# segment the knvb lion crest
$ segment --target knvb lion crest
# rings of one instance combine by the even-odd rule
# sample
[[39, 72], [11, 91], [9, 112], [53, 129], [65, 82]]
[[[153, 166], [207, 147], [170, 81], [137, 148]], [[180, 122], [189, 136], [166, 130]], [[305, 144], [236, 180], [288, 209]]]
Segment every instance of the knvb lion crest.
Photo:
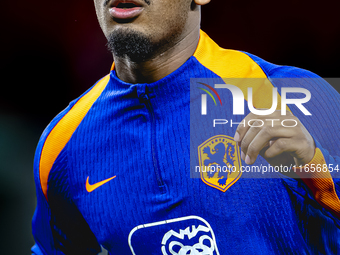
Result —
[[208, 185], [217, 189], [224, 192], [228, 190], [232, 185], [236, 183], [242, 174], [241, 170], [241, 162], [239, 153], [239, 149], [237, 143], [231, 137], [224, 135], [218, 135], [211, 138], [202, 144], [198, 147], [199, 159], [199, 169], [202, 181]]

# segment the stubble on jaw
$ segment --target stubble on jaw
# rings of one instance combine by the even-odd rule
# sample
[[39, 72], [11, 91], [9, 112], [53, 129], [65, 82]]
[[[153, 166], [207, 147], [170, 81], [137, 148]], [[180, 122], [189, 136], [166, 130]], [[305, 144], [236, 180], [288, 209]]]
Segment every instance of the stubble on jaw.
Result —
[[108, 36], [107, 41], [107, 46], [109, 50], [115, 57], [122, 58], [127, 58], [134, 62], [143, 62], [150, 58], [156, 47], [147, 36], [140, 32], [129, 29], [128, 30], [124, 29], [117, 29]]

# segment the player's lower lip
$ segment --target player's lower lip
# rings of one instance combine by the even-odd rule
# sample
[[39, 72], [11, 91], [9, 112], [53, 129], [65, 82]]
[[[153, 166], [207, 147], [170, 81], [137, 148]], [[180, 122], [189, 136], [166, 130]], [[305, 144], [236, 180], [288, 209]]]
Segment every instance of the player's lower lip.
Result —
[[113, 18], [120, 19], [129, 19], [134, 18], [141, 14], [141, 12], [145, 9], [142, 7], [125, 8], [121, 8], [113, 7], [109, 9], [110, 14]]

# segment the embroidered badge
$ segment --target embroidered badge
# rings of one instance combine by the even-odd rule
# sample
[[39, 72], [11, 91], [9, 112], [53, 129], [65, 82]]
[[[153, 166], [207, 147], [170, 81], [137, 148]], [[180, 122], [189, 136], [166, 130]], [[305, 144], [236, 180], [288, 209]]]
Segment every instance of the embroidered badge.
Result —
[[202, 144], [198, 147], [200, 174], [202, 181], [206, 184], [221, 191], [225, 192], [234, 184], [238, 181], [242, 174], [241, 169], [241, 160], [240, 155], [239, 148], [237, 144], [233, 139], [234, 138], [224, 135], [218, 135], [209, 139]]

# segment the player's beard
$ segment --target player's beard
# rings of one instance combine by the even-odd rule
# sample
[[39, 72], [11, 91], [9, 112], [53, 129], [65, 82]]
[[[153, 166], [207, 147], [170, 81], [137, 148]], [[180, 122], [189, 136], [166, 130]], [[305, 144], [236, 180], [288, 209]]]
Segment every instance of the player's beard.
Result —
[[[179, 10], [168, 20], [150, 21], [148, 25], [143, 27], [142, 31], [133, 27], [120, 27], [113, 30], [110, 34], [106, 34], [107, 40], [107, 48], [113, 53], [114, 57], [121, 58], [126, 58], [133, 62], [145, 62], [154, 58], [164, 53], [173, 47], [183, 39], [183, 33], [187, 24], [190, 10], [193, 10], [197, 7], [192, 0], [177, 0], [175, 1], [170, 1], [168, 8], [177, 9]], [[150, 1], [146, 3], [150, 6]], [[182, 6], [184, 8], [179, 8], [178, 6]], [[164, 29], [160, 29], [161, 26]]]
[[127, 58], [131, 61], [136, 62], [143, 62], [147, 60], [152, 58], [159, 47], [159, 43], [153, 43], [150, 38], [143, 33], [131, 30], [119, 29], [110, 34], [107, 39], [108, 40], [107, 45], [108, 49], [112, 52], [115, 57]]

